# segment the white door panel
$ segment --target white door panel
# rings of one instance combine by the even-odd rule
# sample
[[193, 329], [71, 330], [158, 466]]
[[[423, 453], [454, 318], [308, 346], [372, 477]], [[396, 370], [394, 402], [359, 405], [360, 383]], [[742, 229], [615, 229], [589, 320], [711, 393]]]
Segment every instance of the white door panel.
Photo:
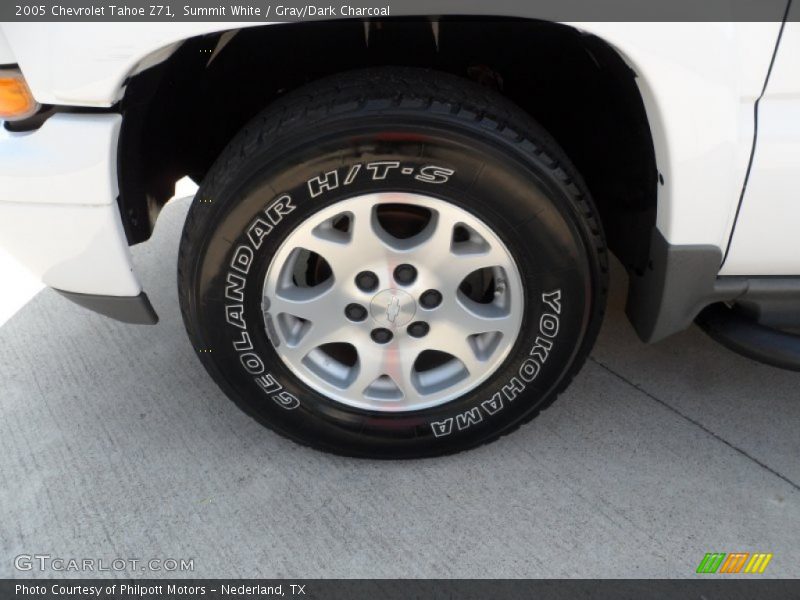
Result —
[[668, 242], [672, 244], [709, 244], [724, 249], [727, 244], [752, 147], [754, 128], [753, 106], [762, 90], [780, 29], [780, 23], [581, 23], [575, 25], [604, 39], [616, 47], [637, 75], [637, 82], [643, 97], [655, 145], [657, 167], [665, 182], [658, 189], [657, 227]]
[[800, 22], [787, 22], [764, 96], [759, 103], [757, 141], [750, 174], [729, 250], [721, 275], [800, 275]]

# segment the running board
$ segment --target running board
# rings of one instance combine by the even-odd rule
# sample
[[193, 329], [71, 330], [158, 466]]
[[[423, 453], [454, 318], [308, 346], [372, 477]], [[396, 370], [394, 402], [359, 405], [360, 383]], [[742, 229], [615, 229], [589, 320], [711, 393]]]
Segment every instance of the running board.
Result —
[[800, 336], [762, 325], [723, 303], [716, 303], [705, 308], [697, 317], [696, 322], [711, 338], [733, 351], [756, 361], [787, 370], [800, 371]]

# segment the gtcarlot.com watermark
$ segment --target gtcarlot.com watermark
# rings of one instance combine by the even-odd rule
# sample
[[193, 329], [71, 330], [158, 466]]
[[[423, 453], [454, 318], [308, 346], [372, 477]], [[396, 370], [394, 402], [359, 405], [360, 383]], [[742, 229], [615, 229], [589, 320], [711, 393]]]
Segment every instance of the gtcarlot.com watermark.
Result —
[[53, 556], [49, 554], [20, 554], [14, 558], [14, 566], [16, 570], [26, 572], [34, 571], [43, 572], [83, 572], [87, 573], [106, 572], [194, 572], [194, 559], [176, 558], [152, 558], [148, 559], [130, 558], [82, 558]]

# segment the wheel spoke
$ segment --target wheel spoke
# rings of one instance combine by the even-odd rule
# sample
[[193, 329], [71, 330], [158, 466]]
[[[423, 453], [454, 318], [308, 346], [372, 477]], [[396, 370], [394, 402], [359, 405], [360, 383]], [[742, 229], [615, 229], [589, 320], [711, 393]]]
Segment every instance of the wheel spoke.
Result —
[[363, 260], [363, 256], [355, 244], [345, 238], [327, 237], [314, 233], [310, 233], [298, 242], [298, 247], [314, 252], [323, 258], [329, 266], [335, 279], [339, 281], [350, 280]]
[[305, 320], [314, 322], [321, 319], [332, 320], [338, 317], [342, 307], [341, 297], [336, 288], [332, 286], [317, 286], [324, 289], [294, 287], [280, 291], [269, 298], [269, 313], [275, 316], [281, 313], [285, 313]]
[[467, 254], [463, 255], [451, 254], [449, 261], [436, 273], [441, 278], [443, 291], [450, 295], [455, 295], [459, 287], [466, 277], [478, 270], [487, 268], [500, 267], [506, 269], [507, 259], [498, 252], [489, 251], [479, 254]]
[[468, 275], [483, 268], [500, 267], [507, 269], [511, 266], [510, 258], [505, 250], [485, 241], [459, 244], [454, 241], [454, 233], [457, 227], [463, 227], [463, 216], [448, 210], [439, 212], [424, 231], [419, 234], [419, 242], [407, 252], [406, 260], [425, 264], [431, 272], [435, 273], [444, 291], [455, 293], [461, 283]]
[[386, 373], [400, 387], [403, 392], [403, 405], [411, 405], [418, 397], [415, 385], [412, 378], [414, 364], [417, 354], [414, 343], [404, 343], [396, 344], [386, 352], [385, 363]]
[[358, 356], [358, 372], [356, 377], [349, 387], [360, 394], [380, 377], [386, 374], [387, 366], [385, 360], [385, 352], [377, 350], [375, 343], [367, 337], [358, 336], [354, 343]]
[[454, 230], [459, 221], [458, 217], [449, 211], [439, 211], [432, 219], [428, 227], [429, 231], [423, 231], [422, 233], [425, 237], [424, 241], [420, 243], [420, 251], [426, 253], [430, 253], [440, 257], [449, 257], [452, 253], [452, 247]]
[[469, 334], [467, 333], [455, 323], [446, 321], [441, 321], [433, 324], [431, 331], [430, 338], [427, 342], [430, 349], [439, 351], [459, 359], [470, 374], [476, 373], [482, 367], [481, 362], [475, 354], [467, 341]]
[[385, 257], [387, 249], [376, 234], [373, 219], [373, 206], [366, 201], [362, 204], [351, 206], [346, 215], [349, 220], [348, 231], [339, 231], [329, 226], [329, 220], [325, 221], [296, 237], [295, 241], [296, 247], [314, 252], [322, 257], [329, 265], [336, 279], [342, 282], [349, 282], [355, 274], [363, 268], [366, 259], [378, 261]]
[[499, 307], [491, 304], [485, 305], [478, 304], [461, 298], [455, 298], [450, 300], [442, 317], [453, 329], [462, 332], [465, 336], [489, 332], [498, 331], [504, 334], [512, 334], [515, 327], [515, 322], [513, 315]]
[[387, 252], [387, 248], [381, 240], [376, 224], [375, 207], [366, 197], [362, 203], [354, 204], [351, 212], [353, 220], [351, 227], [351, 243], [357, 248], [362, 260], [366, 256], [384, 256]]
[[347, 341], [350, 325], [344, 317], [343, 302], [340, 295], [335, 287], [329, 286], [322, 291], [311, 288], [296, 287], [281, 291], [270, 299], [269, 312], [283, 342], [280, 352], [297, 360], [301, 360], [314, 348], [330, 343]]

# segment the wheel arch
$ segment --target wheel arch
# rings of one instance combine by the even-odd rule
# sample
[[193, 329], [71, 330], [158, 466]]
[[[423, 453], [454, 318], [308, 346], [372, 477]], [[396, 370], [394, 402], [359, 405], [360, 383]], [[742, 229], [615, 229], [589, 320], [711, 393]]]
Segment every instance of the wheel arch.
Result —
[[[651, 132], [661, 130], [649, 122], [659, 115], [657, 107], [645, 106], [645, 100], [655, 103], [629, 58], [603, 39], [575, 27], [530, 19], [446, 17], [434, 20], [393, 18], [377, 22], [345, 20], [273, 25], [214, 32], [185, 39], [169, 56], [145, 57], [129, 79], [120, 106], [124, 115], [119, 158], [121, 205], [130, 243], [148, 239], [160, 209], [173, 192], [173, 183], [185, 174], [199, 181], [229, 140], [252, 116], [283, 93], [324, 76], [345, 70], [382, 65], [425, 67], [442, 70], [498, 88], [549, 130], [584, 176], [599, 208], [611, 248], [632, 272], [646, 268], [652, 230], [655, 224], [657, 191], [656, 147]], [[197, 131], [204, 136], [204, 144], [196, 144]]]

